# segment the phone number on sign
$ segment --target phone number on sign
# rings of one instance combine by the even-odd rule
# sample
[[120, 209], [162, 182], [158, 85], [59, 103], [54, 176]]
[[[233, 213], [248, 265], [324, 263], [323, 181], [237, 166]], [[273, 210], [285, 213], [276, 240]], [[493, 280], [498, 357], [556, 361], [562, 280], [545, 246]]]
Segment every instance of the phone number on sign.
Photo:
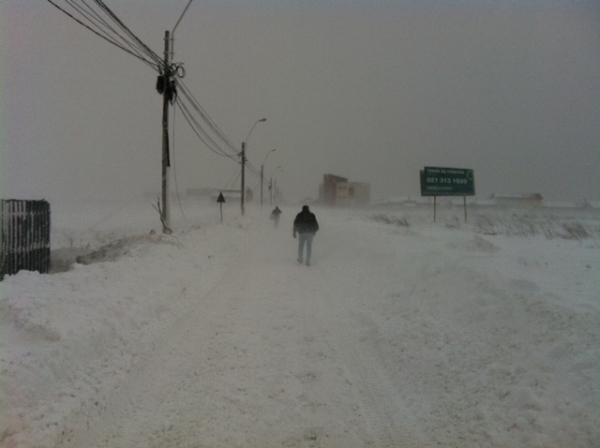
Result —
[[440, 184], [460, 184], [465, 185], [468, 183], [468, 179], [450, 178], [429, 177], [425, 179], [427, 183]]

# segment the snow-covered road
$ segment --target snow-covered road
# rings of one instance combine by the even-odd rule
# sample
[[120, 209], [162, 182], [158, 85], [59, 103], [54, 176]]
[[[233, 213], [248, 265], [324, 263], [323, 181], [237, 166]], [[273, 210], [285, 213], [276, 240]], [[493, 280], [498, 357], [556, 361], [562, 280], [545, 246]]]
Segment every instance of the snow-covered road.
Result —
[[[423, 446], [423, 440], [404, 400], [396, 373], [389, 371], [368, 337], [378, 330], [368, 313], [373, 284], [389, 290], [411, 272], [397, 272], [400, 278], [389, 274], [399, 266], [372, 262], [395, 258], [394, 249], [366, 244], [365, 236], [352, 231], [353, 227], [327, 228], [315, 239], [314, 265], [308, 268], [294, 261], [295, 243], [288, 225], [275, 229], [251, 221], [243, 231], [234, 230], [228, 243], [234, 247], [220, 278], [205, 293], [201, 274], [189, 279], [182, 291], [190, 305], [182, 317], [161, 329], [151, 347], [104, 399], [97, 416], [81, 419], [68, 446], [128, 447], [203, 446], [211, 447], [318, 446], [342, 447], [355, 446], [391, 447], [396, 446]], [[193, 240], [207, 235], [197, 235], [185, 244], [193, 251]], [[362, 287], [358, 276], [369, 280]]]

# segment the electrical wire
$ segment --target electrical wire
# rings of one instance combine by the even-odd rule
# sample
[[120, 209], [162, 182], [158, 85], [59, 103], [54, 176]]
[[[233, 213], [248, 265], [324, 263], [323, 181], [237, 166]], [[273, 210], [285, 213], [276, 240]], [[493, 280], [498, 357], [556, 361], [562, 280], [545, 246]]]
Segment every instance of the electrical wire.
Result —
[[[223, 133], [209, 116], [189, 90], [181, 80], [177, 79], [176, 81], [182, 95], [191, 103], [191, 107], [199, 114], [203, 121], [216, 135], [217, 137], [225, 143], [227, 148], [233, 152], [235, 156], [239, 156], [240, 154], [228, 138]], [[178, 102], [178, 107], [186, 109], [185, 116], [189, 124], [209, 149], [220, 155], [232, 158], [232, 155], [226, 154], [224, 150], [220, 147], [216, 141], [210, 137], [206, 131], [202, 127], [198, 121], [193, 118], [189, 109], [182, 102]], [[246, 167], [250, 173], [260, 177], [260, 171], [246, 160]], [[200, 137], [200, 133], [205, 137]], [[209, 144], [206, 140], [210, 140]], [[194, 124], [191, 123], [193, 120]]]
[[198, 101], [193, 95], [181, 79], [177, 79], [176, 83], [179, 89], [191, 104], [194, 109], [208, 126], [225, 144], [235, 155], [239, 152], [238, 148], [225, 135], [202, 107]]
[[141, 49], [158, 64], [162, 64], [162, 59], [155, 53], [134, 34], [129, 28], [125, 26], [123, 22], [106, 6], [102, 0], [94, 0], [94, 1], [122, 30], [131, 38], [132, 38]]
[[[57, 4], [55, 0], [48, 0], [48, 2], [86, 28], [105, 40], [141, 60], [162, 74], [163, 70], [163, 62], [160, 57], [144, 44], [116, 15], [102, 0], [92, 0], [93, 4], [100, 8], [100, 13], [91, 5], [89, 0], [64, 0], [81, 18], [76, 17]], [[199, 103], [181, 79], [185, 76], [185, 70], [181, 64], [172, 64], [170, 71], [174, 76], [175, 85], [185, 98], [188, 104], [178, 98], [175, 99], [186, 120], [198, 136], [210, 150], [220, 155], [232, 158], [239, 155], [239, 151], [233, 143], [225, 135]], [[256, 173], [256, 169], [250, 165], [249, 170]], [[192, 112], [192, 108], [196, 113], [199, 119]], [[107, 15], [108, 19], [104, 19], [103, 15]], [[87, 20], [88, 24], [83, 22]]]
[[[202, 128], [196, 119], [191, 114], [188, 108], [178, 97], [176, 101], [177, 106], [179, 107], [186, 120], [194, 132], [207, 147], [210, 150], [216, 154], [221, 156], [236, 160], [237, 163], [242, 163], [236, 159], [241, 154], [239, 153], [234, 156], [225, 153], [207, 133]], [[246, 167], [249, 173], [254, 175], [260, 178], [260, 171], [258, 170], [246, 160]]]
[[181, 111], [184, 117], [194, 132], [198, 137], [206, 146], [211, 151], [220, 156], [236, 160], [237, 154], [233, 155], [227, 153], [222, 149], [218, 145], [211, 136], [207, 134], [200, 124], [191, 113], [188, 108], [183, 102], [179, 96], [175, 102]]
[[[144, 51], [151, 60], [145, 58], [137, 52], [127, 48], [111, 37], [102, 29], [98, 30], [94, 29], [93, 26], [97, 27], [92, 20], [92, 25], [87, 24], [60, 6], [52, 0], [46, 0], [56, 8], [96, 35], [119, 48], [137, 58], [148, 65], [159, 71], [161, 62], [160, 58], [140, 41], [136, 36], [135, 38], [140, 46], [148, 50], [148, 52]], [[90, 20], [90, 18], [87, 14], [82, 12], [81, 8], [75, 5], [75, 6], [68, 0], [65, 1], [88, 20]], [[122, 36], [116, 35], [123, 39]]]
[[[164, 70], [164, 61], [132, 32], [102, 0], [92, 0], [93, 4], [100, 10], [96, 10], [89, 0], [64, 0], [66, 4], [72, 8], [73, 14], [57, 4], [56, 0], [46, 0], [53, 6], [101, 38], [140, 60], [162, 75]], [[185, 119], [195, 133], [206, 146], [210, 150], [216, 154], [234, 160], [241, 165], [240, 153], [238, 149], [216, 124], [207, 113], [181, 79], [186, 75], [182, 64], [171, 64], [169, 70], [173, 77], [175, 89], [173, 93], [181, 92], [181, 96], [175, 94], [171, 102], [177, 105]], [[246, 160], [246, 167], [250, 173], [259, 176], [259, 171]]]
[[260, 176], [260, 170], [257, 170], [251, 163], [246, 160], [246, 168], [253, 174]]
[[224, 189], [230, 189], [229, 187], [234, 185], [241, 175], [241, 170], [236, 170], [235, 174], [234, 172], [235, 177], [230, 178], [230, 179], [227, 184], [226, 182], [226, 188]]
[[[142, 57], [145, 52], [137, 43], [129, 40], [125, 37], [119, 34], [117, 30], [107, 21], [91, 6], [90, 6], [86, 0], [78, 0], [82, 3], [81, 7], [76, 0], [64, 0], [69, 4], [83, 16], [87, 18], [91, 23], [95, 24], [98, 29], [108, 37], [110, 37], [110, 33], [102, 29], [105, 28], [113, 34], [117, 36], [122, 43], [128, 47], [139, 56]], [[152, 51], [149, 55], [158, 65], [161, 60], [155, 58], [155, 55]]]
[[172, 143], [171, 148], [172, 146], [173, 160], [173, 168], [175, 187], [179, 205], [182, 215], [184, 222], [185, 220], [185, 214], [182, 206], [180, 194], [178, 184], [177, 175], [176, 162], [175, 139], [176, 109], [174, 109], [173, 114], [172, 138]]

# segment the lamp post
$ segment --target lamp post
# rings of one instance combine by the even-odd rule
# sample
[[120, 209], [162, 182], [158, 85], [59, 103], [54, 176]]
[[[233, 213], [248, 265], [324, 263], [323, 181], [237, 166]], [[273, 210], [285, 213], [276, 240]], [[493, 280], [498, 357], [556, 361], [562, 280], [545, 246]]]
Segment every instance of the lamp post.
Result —
[[244, 216], [245, 208], [244, 210], [245, 196], [245, 170], [246, 158], [245, 153], [246, 147], [246, 143], [255, 126], [260, 122], [266, 122], [267, 118], [263, 118], [256, 121], [248, 134], [245, 139], [242, 143], [241, 152], [241, 162], [242, 166], [241, 177], [241, 215]]
[[190, 5], [193, 0], [189, 0], [189, 1], [181, 15], [172, 31], [171, 32], [171, 60], [173, 60], [174, 56], [174, 45], [175, 31], [188, 9]]
[[268, 152], [263, 161], [261, 165], [260, 178], [260, 201], [261, 209], [262, 211], [263, 201], [263, 189], [264, 169], [264, 164], [266, 161], [268, 157], [272, 152], [276, 151], [276, 149], [272, 149], [272, 150]]

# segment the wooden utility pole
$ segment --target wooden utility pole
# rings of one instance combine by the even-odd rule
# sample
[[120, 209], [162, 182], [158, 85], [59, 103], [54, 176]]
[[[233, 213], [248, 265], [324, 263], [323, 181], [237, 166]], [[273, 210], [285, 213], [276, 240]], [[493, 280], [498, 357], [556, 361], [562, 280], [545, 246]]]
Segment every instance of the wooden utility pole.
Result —
[[169, 113], [169, 102], [172, 91], [169, 58], [169, 33], [168, 29], [165, 33], [164, 59], [163, 70], [163, 106], [162, 129], [162, 197], [161, 220], [163, 227], [163, 233], [170, 234], [171, 232], [168, 187], [168, 167], [170, 166], [169, 153], [168, 117]]

